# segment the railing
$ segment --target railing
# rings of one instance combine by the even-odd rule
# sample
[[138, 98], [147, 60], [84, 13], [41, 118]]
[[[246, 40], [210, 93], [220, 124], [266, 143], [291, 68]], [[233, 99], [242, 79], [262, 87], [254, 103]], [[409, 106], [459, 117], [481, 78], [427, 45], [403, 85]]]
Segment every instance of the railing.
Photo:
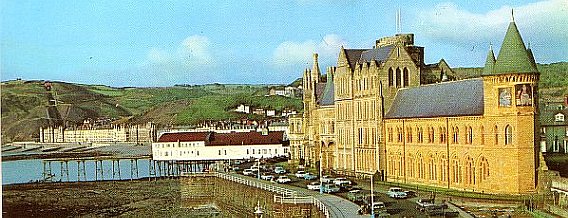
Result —
[[274, 195], [274, 202], [282, 204], [282, 203], [305, 204], [313, 204], [323, 213], [326, 218], [329, 218], [329, 211], [326, 205], [318, 199], [312, 196], [298, 196], [296, 191], [263, 182], [251, 180], [247, 178], [243, 178], [227, 174], [216, 172], [209, 173], [207, 172], [182, 172], [181, 175], [182, 177], [187, 176], [205, 176], [216, 177], [230, 181], [257, 188], [271, 192], [277, 193], [280, 195]]

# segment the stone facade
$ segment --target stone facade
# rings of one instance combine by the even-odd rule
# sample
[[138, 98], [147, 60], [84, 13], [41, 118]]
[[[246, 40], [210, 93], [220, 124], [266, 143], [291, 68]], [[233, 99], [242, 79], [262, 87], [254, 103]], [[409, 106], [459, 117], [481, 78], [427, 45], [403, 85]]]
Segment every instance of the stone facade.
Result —
[[327, 67], [327, 81], [322, 81], [316, 55], [312, 69], [305, 70], [303, 75], [304, 103], [304, 115], [291, 119], [290, 126], [298, 131], [291, 133], [291, 141], [292, 159], [314, 167], [321, 163], [323, 170], [350, 176], [367, 177], [378, 171], [384, 180], [487, 193], [521, 194], [535, 192], [537, 162], [535, 158], [538, 127], [535, 120], [538, 103], [536, 97], [539, 74], [531, 51], [526, 49], [514, 22], [511, 22], [497, 60], [490, 50], [482, 77], [468, 80], [451, 81], [455, 76], [444, 59], [436, 64], [424, 64], [424, 47], [414, 46], [414, 34], [399, 34], [379, 39], [373, 49], [349, 49], [341, 48], [336, 67]]

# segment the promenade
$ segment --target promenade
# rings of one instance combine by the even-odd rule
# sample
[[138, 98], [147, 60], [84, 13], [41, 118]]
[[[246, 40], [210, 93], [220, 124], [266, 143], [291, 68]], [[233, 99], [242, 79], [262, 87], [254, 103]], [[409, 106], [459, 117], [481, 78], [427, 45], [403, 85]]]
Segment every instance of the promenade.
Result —
[[323, 204], [329, 213], [329, 217], [334, 218], [357, 218], [368, 217], [368, 215], [366, 216], [359, 215], [357, 211], [358, 211], [359, 207], [354, 203], [348, 200], [334, 195], [328, 194], [320, 194], [319, 192], [313, 191], [298, 187], [282, 184], [273, 183], [268, 181], [260, 180], [250, 177], [238, 174], [228, 174], [218, 173], [224, 175], [228, 175], [234, 178], [239, 178], [239, 180], [248, 181], [252, 187], [263, 186], [269, 186], [278, 187], [278, 193], [281, 190], [287, 190], [284, 192], [289, 193], [295, 197], [299, 198], [312, 197]]

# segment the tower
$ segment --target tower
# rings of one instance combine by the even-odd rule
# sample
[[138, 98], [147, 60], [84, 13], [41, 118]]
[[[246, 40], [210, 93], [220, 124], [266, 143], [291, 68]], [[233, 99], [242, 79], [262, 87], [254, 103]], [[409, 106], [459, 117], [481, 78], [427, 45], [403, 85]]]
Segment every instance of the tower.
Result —
[[539, 131], [537, 119], [538, 103], [537, 95], [539, 74], [532, 52], [526, 48], [513, 18], [509, 25], [497, 58], [495, 58], [492, 48], [490, 48], [482, 74], [484, 87], [484, 115], [487, 119], [485, 133], [497, 150], [495, 155], [499, 157], [502, 165], [498, 170], [502, 171], [504, 183], [513, 184], [507, 191], [524, 193], [534, 191], [536, 182], [536, 171], [538, 163], [536, 156], [537, 140], [535, 140]]

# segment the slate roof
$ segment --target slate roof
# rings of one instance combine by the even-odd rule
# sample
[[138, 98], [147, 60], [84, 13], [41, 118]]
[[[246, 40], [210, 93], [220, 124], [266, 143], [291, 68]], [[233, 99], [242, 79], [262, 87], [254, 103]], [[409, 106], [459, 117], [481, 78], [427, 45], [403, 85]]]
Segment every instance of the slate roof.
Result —
[[319, 100], [319, 104], [322, 106], [326, 106], [333, 105], [334, 103], [334, 92], [333, 75], [332, 75], [329, 73], [328, 72], [326, 85], [324, 89], [322, 98]]
[[[536, 68], [536, 64], [534, 63], [534, 59], [530, 57], [530, 55], [525, 46], [521, 36], [514, 21], [509, 24], [508, 29], [502, 44], [492, 72], [491, 73], [493, 75], [501, 74], [518, 73], [534, 73], [539, 71]], [[485, 73], [489, 73], [484, 71], [484, 75], [491, 75]]]
[[317, 83], [315, 87], [315, 97], [316, 102], [320, 102], [319, 101], [323, 96], [323, 94], [325, 89], [326, 83], [320, 82], [321, 83]]
[[381, 62], [386, 60], [394, 47], [393, 45], [388, 45], [390, 46], [385, 46], [363, 51], [359, 60], [362, 62], [369, 62], [375, 60]]
[[[559, 106], [563, 104], [564, 103], [551, 103], [550, 105], [546, 104], [542, 105], [541, 103], [541, 108], [539, 117], [540, 123], [543, 126], [568, 126], [568, 107], [563, 109], [558, 109]], [[559, 113], [561, 113], [565, 115], [565, 121], [563, 122], [559, 122], [555, 121], [555, 116]]]
[[483, 115], [484, 110], [483, 95], [483, 82], [481, 78], [470, 79], [441, 83], [412, 88], [400, 89], [397, 93], [393, 103], [385, 116], [386, 119], [403, 118], [447, 117], [456, 116], [464, 116]]
[[214, 146], [237, 145], [251, 145], [274, 144], [288, 144], [284, 140], [284, 131], [272, 131], [267, 134], [269, 135], [264, 135], [260, 132], [252, 131], [254, 132], [236, 132], [226, 133], [204, 132], [185, 132], [165, 133], [159, 138], [158, 142], [176, 142], [179, 140], [180, 142], [205, 141], [205, 146]]
[[345, 49], [345, 53], [349, 64], [352, 70], [353, 68], [354, 70], [355, 65], [360, 58], [362, 53], [368, 49]]

